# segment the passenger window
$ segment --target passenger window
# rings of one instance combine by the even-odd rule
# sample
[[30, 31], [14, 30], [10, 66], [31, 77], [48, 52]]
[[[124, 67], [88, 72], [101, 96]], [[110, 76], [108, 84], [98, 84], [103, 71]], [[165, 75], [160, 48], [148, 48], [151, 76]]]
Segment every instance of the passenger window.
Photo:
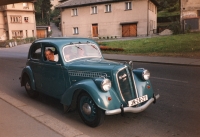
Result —
[[31, 58], [33, 59], [37, 59], [37, 60], [41, 59], [41, 47], [39, 43], [37, 43], [33, 45], [31, 51]]
[[[51, 46], [48, 44], [48, 46], [45, 46], [44, 51], [44, 60], [49, 61], [51, 61], [58, 62], [59, 58], [57, 51], [55, 47]], [[47, 43], [43, 44], [46, 45], [46, 44]]]

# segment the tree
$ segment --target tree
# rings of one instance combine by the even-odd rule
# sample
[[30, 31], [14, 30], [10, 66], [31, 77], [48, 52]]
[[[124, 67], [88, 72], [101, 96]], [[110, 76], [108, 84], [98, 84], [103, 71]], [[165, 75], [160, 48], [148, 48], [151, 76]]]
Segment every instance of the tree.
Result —
[[36, 12], [35, 17], [36, 15], [36, 21], [37, 25], [49, 25], [50, 23], [50, 17], [52, 4], [51, 4], [50, 0], [36, 0], [38, 1], [34, 3]]
[[170, 8], [177, 4], [178, 2], [179, 4], [179, 0], [156, 0], [159, 4], [158, 10], [161, 11], [164, 9]]

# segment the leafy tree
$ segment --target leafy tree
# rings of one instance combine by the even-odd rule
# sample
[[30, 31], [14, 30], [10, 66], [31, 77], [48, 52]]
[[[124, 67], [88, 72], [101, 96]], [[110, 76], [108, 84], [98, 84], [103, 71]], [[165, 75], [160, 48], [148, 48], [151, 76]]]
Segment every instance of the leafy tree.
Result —
[[180, 2], [178, 1], [180, 0], [156, 0], [159, 4], [158, 11], [161, 11], [167, 8], [175, 7], [173, 6], [175, 5]]
[[58, 17], [60, 14], [60, 9], [56, 9], [56, 7], [51, 13], [51, 19], [55, 18], [53, 17]]
[[60, 9], [54, 9], [51, 13], [51, 18], [52, 22], [54, 22], [57, 27], [61, 27], [59, 26], [60, 24]]
[[172, 30], [172, 31], [174, 35], [183, 33], [181, 29], [180, 21], [177, 19], [176, 21], [172, 21], [169, 26], [169, 29]]
[[52, 4], [51, 4], [50, 0], [36, 0], [38, 1], [34, 3], [36, 12], [35, 17], [36, 15], [36, 21], [37, 25], [49, 25], [50, 23], [50, 17]]

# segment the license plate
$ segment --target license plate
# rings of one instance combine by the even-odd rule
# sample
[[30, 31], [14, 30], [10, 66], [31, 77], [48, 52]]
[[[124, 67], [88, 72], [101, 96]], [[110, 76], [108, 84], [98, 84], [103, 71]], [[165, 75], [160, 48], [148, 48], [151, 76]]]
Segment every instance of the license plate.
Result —
[[138, 104], [148, 100], [148, 96], [147, 95], [143, 95], [145, 96], [139, 97], [138, 98], [128, 101], [129, 107], [132, 106], [134, 106]]

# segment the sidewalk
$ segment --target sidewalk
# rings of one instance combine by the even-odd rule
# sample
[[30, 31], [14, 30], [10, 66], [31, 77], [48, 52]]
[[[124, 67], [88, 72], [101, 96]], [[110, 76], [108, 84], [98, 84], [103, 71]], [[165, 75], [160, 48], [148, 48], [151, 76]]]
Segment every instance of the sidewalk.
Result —
[[61, 37], [62, 35], [61, 31], [59, 30], [55, 24], [51, 22], [50, 25], [51, 29], [53, 33], [52, 33], [51, 37]]
[[86, 135], [85, 135], [80, 131], [61, 121], [55, 118], [36, 109], [10, 96], [5, 93], [0, 91], [0, 137], [47, 137], [45, 136], [52, 137], [90, 137]]
[[50, 129], [46, 126], [29, 116], [24, 113], [18, 109], [6, 102], [0, 98], [0, 132], [1, 130], [0, 135], [2, 137], [33, 137], [37, 136], [38, 137], [46, 137], [44, 136], [53, 137], [62, 137], [62, 135], [60, 135], [54, 131]]

